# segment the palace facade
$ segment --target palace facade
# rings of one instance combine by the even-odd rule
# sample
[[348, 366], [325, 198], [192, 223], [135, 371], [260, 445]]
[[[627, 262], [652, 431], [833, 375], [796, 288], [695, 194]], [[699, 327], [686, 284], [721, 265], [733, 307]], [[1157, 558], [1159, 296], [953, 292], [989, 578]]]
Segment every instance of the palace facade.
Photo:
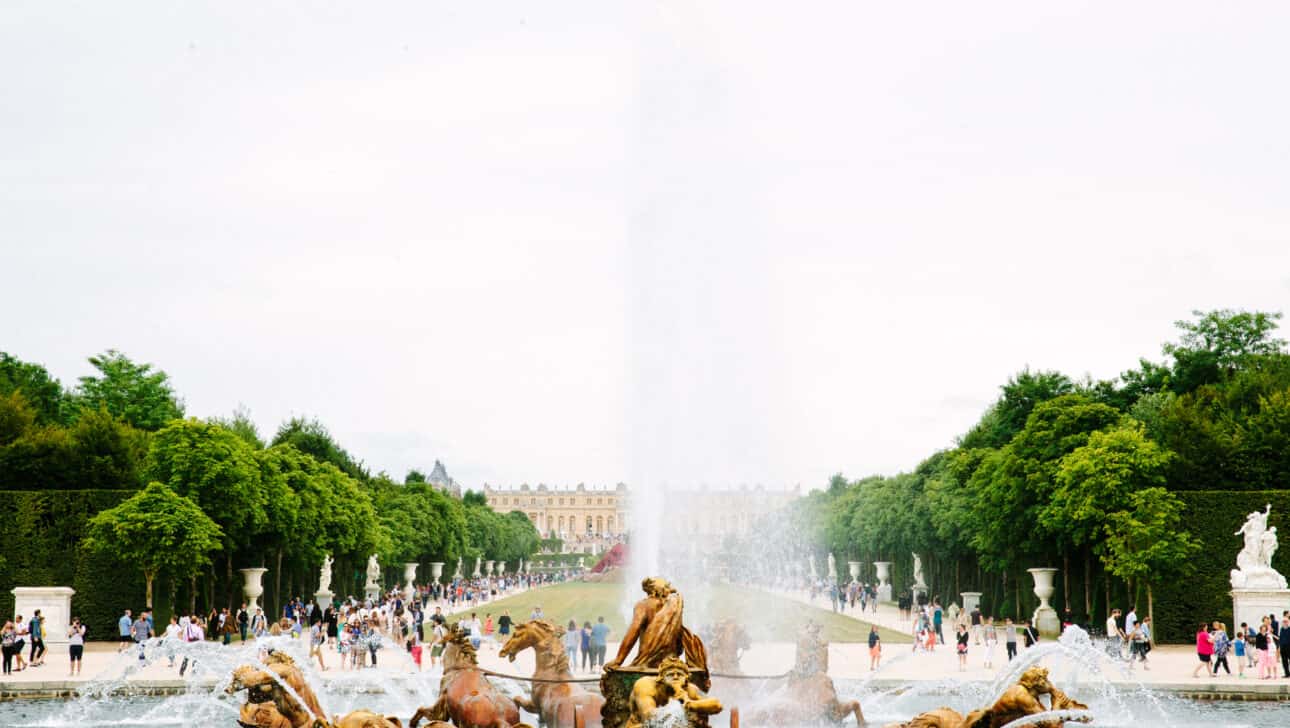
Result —
[[[504, 513], [517, 510], [526, 514], [543, 537], [556, 537], [565, 541], [567, 550], [597, 552], [607, 543], [621, 540], [630, 530], [630, 500], [627, 485], [620, 483], [612, 487], [591, 487], [581, 484], [574, 487], [552, 487], [542, 484], [505, 488], [484, 484], [483, 489], [488, 504], [493, 510]], [[711, 489], [705, 486], [685, 489], [668, 488], [663, 503], [680, 505], [680, 512], [665, 514], [665, 519], [674, 529], [691, 537], [716, 541], [728, 535], [743, 535], [752, 529], [759, 519], [783, 507], [801, 495], [800, 486], [787, 490], [767, 489], [761, 485], [745, 486], [728, 489]]]

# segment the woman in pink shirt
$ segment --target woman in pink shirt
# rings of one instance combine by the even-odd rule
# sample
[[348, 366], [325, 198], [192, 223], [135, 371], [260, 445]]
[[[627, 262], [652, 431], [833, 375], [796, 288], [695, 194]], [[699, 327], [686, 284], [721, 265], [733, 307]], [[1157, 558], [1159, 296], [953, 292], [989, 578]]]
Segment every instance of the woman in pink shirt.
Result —
[[1199, 662], [1193, 672], [1193, 677], [1198, 677], [1199, 671], [1203, 668], [1209, 673], [1209, 667], [1214, 649], [1214, 641], [1209, 631], [1207, 623], [1201, 623], [1196, 634], [1196, 646]]

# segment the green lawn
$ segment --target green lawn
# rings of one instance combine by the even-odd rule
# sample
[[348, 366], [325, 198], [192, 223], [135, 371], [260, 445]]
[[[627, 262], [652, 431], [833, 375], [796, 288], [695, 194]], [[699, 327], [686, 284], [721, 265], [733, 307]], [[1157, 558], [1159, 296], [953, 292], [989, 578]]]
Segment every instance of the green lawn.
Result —
[[[824, 638], [831, 642], [862, 642], [867, 640], [870, 624], [764, 592], [722, 585], [713, 587], [709, 594], [686, 594], [686, 624], [697, 632], [706, 624], [727, 617], [738, 619], [756, 641], [792, 641], [798, 627], [808, 618], [822, 624]], [[498, 600], [477, 608], [481, 620], [489, 613], [495, 620], [507, 609], [515, 621], [526, 621], [535, 605], [540, 605], [547, 619], [565, 626], [571, 618], [580, 624], [603, 616], [611, 629], [611, 642], [620, 639], [625, 629], [625, 586], [620, 584], [570, 582]], [[883, 641], [889, 643], [910, 643], [910, 636], [880, 627], [879, 632]], [[643, 596], [634, 584], [630, 598], [633, 602]]]

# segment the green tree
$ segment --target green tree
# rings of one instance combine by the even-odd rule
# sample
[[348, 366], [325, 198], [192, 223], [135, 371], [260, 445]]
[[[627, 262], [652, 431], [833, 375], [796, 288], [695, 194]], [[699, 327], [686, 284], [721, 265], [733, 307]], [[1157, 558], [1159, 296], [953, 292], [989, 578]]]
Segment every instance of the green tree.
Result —
[[96, 376], [79, 377], [79, 386], [73, 398], [76, 409], [104, 409], [135, 427], [143, 430], [154, 431], [164, 427], [168, 422], [184, 417], [183, 402], [176, 396], [164, 371], [154, 370], [151, 364], [138, 364], [116, 350], [108, 350], [104, 354], [90, 357], [89, 361], [100, 373]]
[[987, 411], [978, 424], [961, 438], [960, 445], [966, 449], [983, 448], [998, 448], [1005, 445], [1024, 428], [1031, 412], [1041, 403], [1075, 391], [1075, 384], [1065, 375], [1055, 371], [1031, 372], [1027, 367], [1011, 378], [1001, 387], [1002, 393], [999, 400]]
[[37, 422], [41, 424], [52, 424], [62, 422], [65, 394], [60, 382], [50, 376], [47, 370], [41, 365], [24, 362], [4, 352], [0, 352], [0, 395], [8, 395], [14, 392], [21, 392], [23, 396], [34, 412]]
[[214, 417], [207, 420], [211, 423], [218, 425], [235, 434], [256, 450], [263, 450], [266, 446], [264, 441], [261, 437], [258, 429], [251, 417], [250, 410], [240, 405], [229, 418]]
[[32, 428], [36, 421], [36, 414], [21, 391], [15, 390], [5, 394], [0, 394], [0, 447], [6, 446], [26, 433]]
[[193, 501], [179, 495], [162, 483], [152, 482], [144, 489], [114, 508], [102, 511], [88, 522], [85, 544], [90, 550], [111, 555], [142, 570], [145, 578], [147, 607], [153, 607], [153, 581], [159, 573], [167, 573], [179, 578], [194, 576], [210, 561], [210, 553], [220, 548], [223, 532]]
[[76, 472], [75, 487], [86, 489], [134, 489], [143, 484], [143, 472], [149, 445], [149, 434], [133, 427], [103, 409], [82, 411], [81, 415], [69, 429], [73, 445]]
[[289, 420], [281, 425], [272, 441], [271, 445], [290, 444], [300, 451], [313, 457], [320, 462], [330, 463], [351, 477], [361, 482], [370, 481], [370, 474], [362, 462], [357, 460], [338, 444], [323, 424], [317, 420], [298, 417]]
[[227, 603], [231, 606], [233, 598], [233, 558], [235, 547], [246, 544], [264, 528], [266, 497], [254, 451], [237, 435], [219, 426], [192, 419], [175, 421], [155, 434], [147, 460], [146, 474], [148, 479], [164, 483], [181, 495], [191, 498], [222, 528], [225, 540]]
[[1200, 550], [1200, 544], [1181, 527], [1183, 506], [1176, 496], [1159, 486], [1131, 493], [1126, 509], [1109, 514], [1103, 563], [1109, 572], [1129, 582], [1141, 582], [1146, 588], [1149, 615], [1154, 623], [1152, 583], [1187, 576], [1194, 568], [1191, 560]]
[[405, 476], [404, 483], [409, 485], [416, 483], [428, 483], [426, 473], [414, 468], [409, 470]]
[[1164, 353], [1174, 360], [1171, 384], [1176, 393], [1189, 392], [1204, 384], [1216, 383], [1242, 369], [1255, 365], [1260, 358], [1285, 352], [1286, 341], [1273, 336], [1282, 313], [1252, 312], [1222, 309], [1206, 312], [1194, 310], [1195, 321], [1180, 320], [1174, 323], [1182, 332], [1179, 342], [1164, 344]]

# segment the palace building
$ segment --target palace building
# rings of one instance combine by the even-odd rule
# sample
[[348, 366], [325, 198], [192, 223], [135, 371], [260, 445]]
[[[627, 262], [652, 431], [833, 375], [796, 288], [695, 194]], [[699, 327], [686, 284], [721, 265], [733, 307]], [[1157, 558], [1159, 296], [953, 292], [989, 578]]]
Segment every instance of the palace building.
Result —
[[[544, 484], [504, 488], [484, 484], [483, 489], [488, 504], [493, 510], [504, 513], [517, 510], [526, 514], [543, 537], [555, 537], [566, 541], [566, 550], [584, 551], [580, 544], [586, 544], [588, 552], [600, 552], [607, 542], [619, 541], [630, 531], [630, 503], [628, 486], [620, 483], [613, 487], [591, 487], [581, 484], [571, 488], [551, 487]], [[761, 485], [727, 489], [711, 489], [705, 486], [685, 489], [667, 488], [664, 504], [684, 504], [683, 512], [665, 515], [665, 519], [688, 536], [716, 540], [728, 535], [742, 535], [752, 529], [759, 519], [783, 507], [801, 495], [800, 486], [787, 490], [767, 489]]]

